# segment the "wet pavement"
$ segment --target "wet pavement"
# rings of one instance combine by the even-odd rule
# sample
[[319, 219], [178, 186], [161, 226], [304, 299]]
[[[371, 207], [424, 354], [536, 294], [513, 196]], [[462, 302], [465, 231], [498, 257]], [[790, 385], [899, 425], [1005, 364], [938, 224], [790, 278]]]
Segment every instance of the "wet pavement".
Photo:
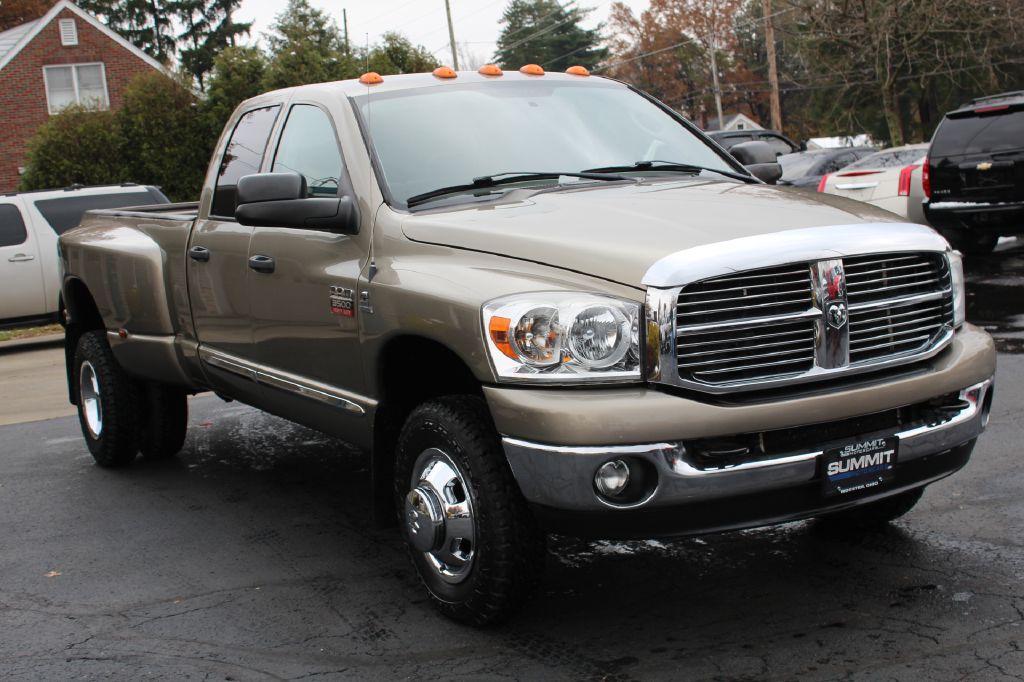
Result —
[[477, 631], [439, 618], [421, 592], [395, 530], [370, 525], [369, 475], [364, 460], [342, 443], [234, 403], [203, 396], [192, 401], [192, 427], [180, 460], [111, 472], [93, 466], [73, 417], [0, 427], [0, 680], [108, 679], [119, 680], [393, 680], [960, 680], [978, 682], [1024, 680], [1024, 478], [1020, 472], [1024, 391], [1024, 306], [1019, 291], [1024, 279], [1024, 246], [1007, 242], [997, 254], [968, 263], [970, 319], [991, 329], [1001, 349], [992, 421], [965, 470], [930, 487], [919, 506], [885, 532], [843, 536], [812, 522], [685, 540], [614, 543], [552, 539], [542, 591], [508, 625]]

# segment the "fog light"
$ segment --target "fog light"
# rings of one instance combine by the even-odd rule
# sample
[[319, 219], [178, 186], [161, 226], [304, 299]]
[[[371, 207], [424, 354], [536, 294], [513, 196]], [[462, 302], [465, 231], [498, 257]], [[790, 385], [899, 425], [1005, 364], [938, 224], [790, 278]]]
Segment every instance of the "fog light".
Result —
[[621, 493], [628, 485], [630, 476], [628, 465], [622, 460], [612, 460], [601, 465], [595, 475], [595, 485], [598, 491], [603, 495], [609, 497], [613, 497]]

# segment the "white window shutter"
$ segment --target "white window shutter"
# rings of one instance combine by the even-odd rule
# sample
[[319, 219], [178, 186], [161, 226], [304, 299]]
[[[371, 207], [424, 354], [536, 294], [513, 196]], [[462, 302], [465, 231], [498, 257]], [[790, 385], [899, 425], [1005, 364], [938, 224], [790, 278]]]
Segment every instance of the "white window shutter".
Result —
[[61, 19], [59, 22], [59, 27], [61, 39], [62, 46], [78, 46], [78, 40], [77, 27], [74, 19]]

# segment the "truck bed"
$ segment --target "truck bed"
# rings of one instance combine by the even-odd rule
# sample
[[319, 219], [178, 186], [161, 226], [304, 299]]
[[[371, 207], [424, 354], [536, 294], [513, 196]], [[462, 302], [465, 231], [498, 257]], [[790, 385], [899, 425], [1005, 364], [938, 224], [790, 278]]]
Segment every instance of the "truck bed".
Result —
[[87, 211], [86, 214], [105, 216], [130, 217], [145, 218], [156, 216], [163, 220], [194, 221], [198, 214], [198, 202], [181, 202], [177, 203], [157, 204], [111, 209], [96, 209]]

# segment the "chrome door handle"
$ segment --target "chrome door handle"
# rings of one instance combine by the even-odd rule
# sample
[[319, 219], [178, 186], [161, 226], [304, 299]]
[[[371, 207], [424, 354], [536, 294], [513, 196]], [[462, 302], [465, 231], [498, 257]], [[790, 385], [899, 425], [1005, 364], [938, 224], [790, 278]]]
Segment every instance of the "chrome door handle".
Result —
[[22, 254], [17, 254], [8, 259], [8, 261], [13, 263], [18, 262], [24, 262], [31, 261], [35, 259], [35, 255], [29, 255], [21, 253]]

